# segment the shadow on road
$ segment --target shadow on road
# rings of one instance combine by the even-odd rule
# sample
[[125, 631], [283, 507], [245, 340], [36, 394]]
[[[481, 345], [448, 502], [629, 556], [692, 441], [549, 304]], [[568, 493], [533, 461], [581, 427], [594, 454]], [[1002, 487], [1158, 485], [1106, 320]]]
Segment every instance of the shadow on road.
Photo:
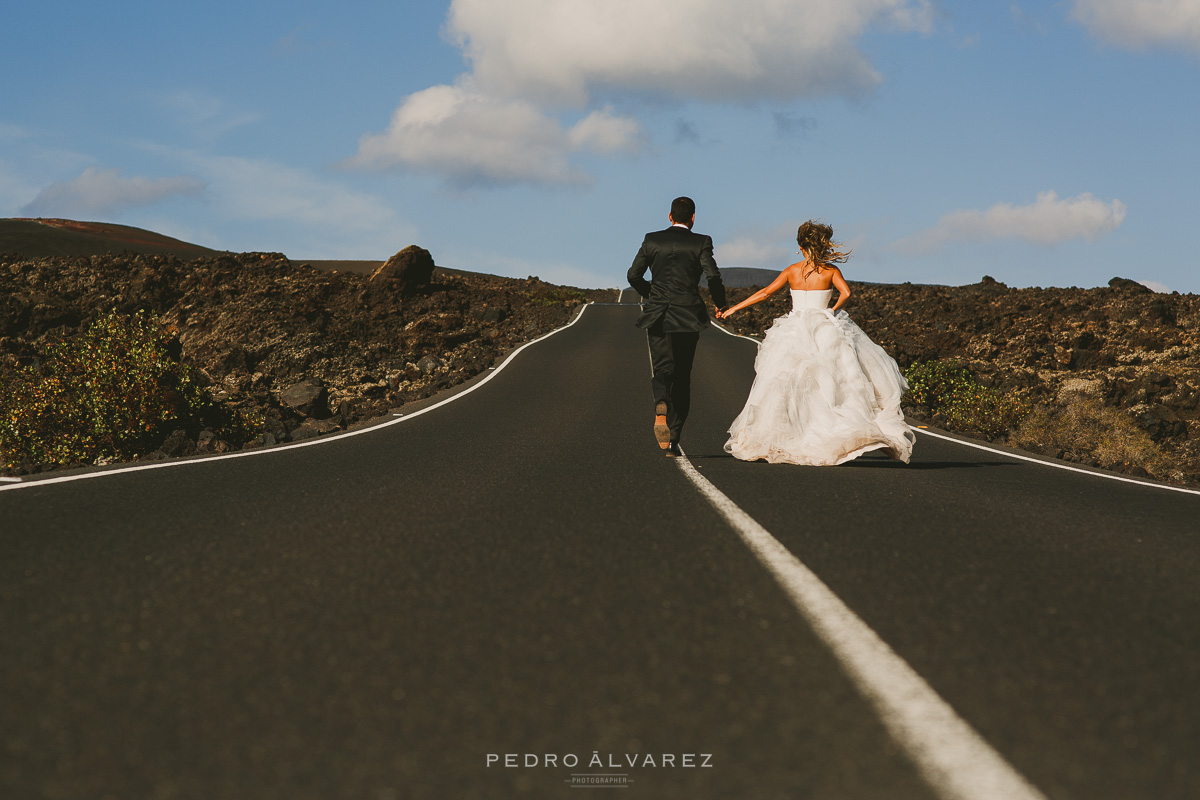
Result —
[[[984, 461], [919, 461], [906, 464], [891, 458], [872, 455], [868, 454], [849, 462], [839, 465], [839, 468], [919, 470], [984, 468], [1017, 466], [1016, 462]], [[708, 460], [735, 460], [731, 454], [721, 452], [709, 454], [686, 454], [692, 462]], [[775, 467], [795, 465], [773, 465], [761, 460], [743, 463], [757, 467]]]
[[995, 461], [987, 462], [955, 461], [919, 461], [906, 464], [892, 459], [870, 458], [860, 458], [839, 466], [858, 468], [878, 468], [912, 470], [927, 470], [969, 468], [1006, 467], [1017, 466], [1015, 462], [999, 462]]

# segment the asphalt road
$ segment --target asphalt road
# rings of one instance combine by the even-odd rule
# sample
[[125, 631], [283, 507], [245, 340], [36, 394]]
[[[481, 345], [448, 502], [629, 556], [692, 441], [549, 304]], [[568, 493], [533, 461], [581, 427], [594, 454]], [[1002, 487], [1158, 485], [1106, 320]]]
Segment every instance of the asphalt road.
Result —
[[[0, 492], [0, 798], [559, 798], [573, 795], [572, 774], [622, 775], [625, 785], [575, 784], [645, 798], [938, 798], [837, 660], [722, 517], [652, 441], [647, 348], [629, 307], [595, 305], [569, 328], [528, 348], [478, 390], [396, 425], [312, 446]], [[870, 456], [834, 469], [748, 464], [727, 458], [720, 447], [753, 379], [754, 344], [710, 330], [697, 351], [695, 403], [682, 443], [696, 469], [806, 564], [1005, 760], [1048, 798], [1192, 798], [1200, 796], [1200, 536], [1200, 497], [1082, 475], [922, 436], [909, 466]]]

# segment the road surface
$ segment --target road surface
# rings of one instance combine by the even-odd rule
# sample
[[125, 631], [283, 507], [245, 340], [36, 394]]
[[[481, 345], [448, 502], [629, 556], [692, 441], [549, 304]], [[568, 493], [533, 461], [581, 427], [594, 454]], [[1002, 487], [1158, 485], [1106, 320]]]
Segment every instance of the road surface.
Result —
[[[871, 455], [834, 469], [737, 462], [722, 453], [724, 434], [753, 380], [754, 343], [712, 329], [702, 336], [696, 363], [694, 408], [683, 438], [687, 465], [663, 457], [652, 436], [648, 354], [631, 305], [590, 305], [573, 325], [521, 351], [487, 381], [444, 405], [358, 435], [259, 453], [58, 483], [0, 486], [0, 798], [563, 798], [581, 789], [645, 798], [979, 798], [1004, 796], [986, 785], [957, 790], [892, 718], [887, 688], [873, 689], [799, 604], [784, 578], [770, 572], [686, 467], [766, 532], [869, 632], [1036, 798], [1191, 798], [1200, 796], [1200, 496], [1055, 468], [923, 435], [908, 466]], [[956, 747], [933, 732], [932, 758]]]

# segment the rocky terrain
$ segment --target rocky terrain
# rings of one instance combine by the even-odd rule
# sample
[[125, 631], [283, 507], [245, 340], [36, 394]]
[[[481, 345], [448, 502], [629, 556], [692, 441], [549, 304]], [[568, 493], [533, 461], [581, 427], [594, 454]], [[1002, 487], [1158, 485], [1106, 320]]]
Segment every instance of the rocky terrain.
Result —
[[370, 275], [319, 270], [276, 253], [227, 254], [185, 261], [173, 256], [129, 253], [86, 257], [44, 257], [0, 256], [0, 366], [35, 363], [51, 344], [84, 328], [103, 312], [149, 310], [177, 332], [182, 360], [213, 398], [266, 420], [258, 436], [246, 441], [220, 441], [209, 431], [178, 431], [144, 457], [155, 458], [292, 441], [364, 424], [392, 409], [468, 379], [493, 365], [514, 347], [564, 324], [577, 306], [590, 299], [612, 299], [612, 292], [557, 287], [533, 277], [524, 280], [439, 270], [426, 250], [409, 246]]
[[[174, 254], [133, 253], [80, 256], [0, 256], [0, 367], [37, 363], [52, 343], [79, 331], [104, 312], [150, 310], [175, 331], [180, 358], [212, 398], [264, 421], [253, 437], [225, 442], [206, 430], [177, 431], [141, 457], [151, 458], [282, 443], [361, 425], [485, 371], [516, 346], [565, 323], [580, 302], [612, 299], [611, 290], [587, 290], [436, 268], [429, 252], [410, 246], [370, 273], [316, 268], [275, 253], [214, 254], [185, 260]], [[991, 438], [1048, 455], [1186, 484], [1200, 484], [1200, 296], [1158, 293], [1119, 277], [1103, 288], [1010, 288], [987, 277], [979, 284], [959, 287], [852, 283], [851, 317], [905, 367], [937, 358], [966, 366], [979, 383], [1038, 409], [1040, 427], [1030, 424]], [[790, 306], [783, 293], [741, 312], [726, 324], [741, 333], [760, 334]], [[1106, 437], [1144, 438], [1142, 449], [1106, 456]], [[944, 417], [918, 406], [905, 411], [935, 425], [954, 429]], [[730, 288], [731, 303], [754, 290]], [[1074, 423], [1090, 415], [1093, 427], [1085, 430]]]
[[[1031, 432], [996, 437], [1021, 447], [1078, 462], [1119, 469], [1188, 485], [1200, 485], [1200, 295], [1160, 294], [1132, 281], [1115, 277], [1105, 288], [1010, 288], [985, 276], [982, 283], [960, 287], [850, 283], [853, 294], [846, 310], [864, 331], [896, 358], [902, 368], [930, 359], [948, 359], [965, 365], [982, 385], [1025, 399], [1045, 414], [1070, 415], [1090, 402], [1121, 411], [1135, 429], [1145, 432], [1153, 443], [1154, 464], [1108, 463], [1096, 452], [1101, 443], [1039, 441]], [[787, 292], [780, 292], [766, 301], [741, 311], [726, 323], [740, 334], [762, 334], [775, 318], [791, 310]], [[730, 304], [750, 295], [753, 289], [730, 290]], [[905, 411], [921, 419], [919, 407]]]

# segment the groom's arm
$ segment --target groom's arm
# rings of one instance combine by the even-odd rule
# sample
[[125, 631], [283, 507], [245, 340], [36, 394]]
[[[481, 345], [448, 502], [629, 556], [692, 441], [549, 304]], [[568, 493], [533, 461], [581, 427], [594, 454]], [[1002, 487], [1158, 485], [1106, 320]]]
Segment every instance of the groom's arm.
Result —
[[651, 290], [651, 283], [645, 279], [644, 275], [650, 264], [650, 261], [646, 253], [646, 245], [644, 241], [627, 273], [628, 284], [635, 289], [641, 297], [648, 298]]
[[700, 259], [701, 265], [708, 282], [708, 286], [714, 305], [718, 310], [724, 308], [727, 302], [725, 289], [721, 275], [713, 255], [713, 245], [711, 237], [706, 236], [702, 247]]

